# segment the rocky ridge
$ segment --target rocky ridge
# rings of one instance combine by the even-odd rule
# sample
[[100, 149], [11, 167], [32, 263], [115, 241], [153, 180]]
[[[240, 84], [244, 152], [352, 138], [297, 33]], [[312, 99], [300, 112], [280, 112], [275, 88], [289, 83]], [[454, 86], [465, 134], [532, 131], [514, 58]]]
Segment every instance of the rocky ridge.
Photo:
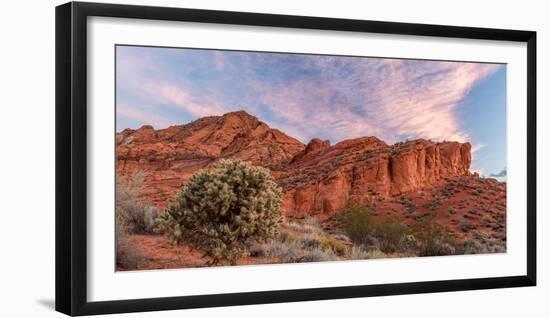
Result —
[[285, 216], [298, 217], [310, 215], [331, 215], [337, 212], [348, 202], [374, 202], [425, 188], [451, 178], [470, 176], [471, 148], [470, 143], [446, 142], [439, 143], [426, 140], [416, 140], [389, 145], [375, 137], [367, 137], [345, 140], [333, 145], [327, 140], [313, 139], [306, 145], [276, 129], [271, 127], [243, 111], [205, 117], [187, 124], [156, 130], [150, 126], [144, 126], [136, 130], [126, 129], [116, 135], [117, 175], [126, 176], [139, 169], [147, 173], [143, 197], [158, 206], [165, 206], [173, 195], [196, 170], [207, 168], [218, 160], [225, 158], [241, 159], [270, 169], [284, 191], [282, 209]]

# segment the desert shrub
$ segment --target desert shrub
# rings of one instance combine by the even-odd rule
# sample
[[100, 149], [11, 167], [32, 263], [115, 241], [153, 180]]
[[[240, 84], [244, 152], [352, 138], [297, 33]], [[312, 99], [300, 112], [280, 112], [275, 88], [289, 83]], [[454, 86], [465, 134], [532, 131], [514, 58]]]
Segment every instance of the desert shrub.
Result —
[[456, 249], [457, 247], [456, 253], [459, 254], [478, 254], [486, 252], [483, 246], [480, 242], [470, 238], [466, 238], [459, 244], [457, 244]]
[[418, 243], [418, 252], [419, 256], [437, 256], [454, 254], [455, 250], [453, 246], [454, 242], [454, 238], [449, 230], [442, 226], [431, 216], [427, 216], [411, 225], [411, 233], [415, 238]]
[[342, 220], [342, 227], [347, 236], [351, 239], [352, 242], [359, 244], [365, 244], [371, 234], [374, 230], [373, 213], [367, 206], [353, 204], [346, 207], [344, 212], [344, 216]]
[[400, 153], [400, 149], [390, 149], [389, 152], [389, 154], [393, 156], [395, 155], [399, 155]]
[[337, 259], [335, 253], [330, 250], [325, 250], [321, 248], [315, 248], [303, 250], [303, 252], [293, 259], [291, 261], [296, 263], [309, 262], [333, 261]]
[[437, 239], [432, 241], [429, 245], [425, 246], [425, 248], [421, 250], [421, 256], [436, 256], [453, 255], [456, 253], [456, 249], [453, 243], [449, 241]]
[[372, 157], [374, 153], [374, 150], [370, 149], [367, 149], [361, 154], [357, 157], [357, 161], [363, 161], [368, 159]]
[[325, 236], [321, 238], [320, 242], [320, 246], [322, 250], [326, 251], [330, 251], [334, 253], [339, 256], [343, 256], [347, 253], [348, 249], [348, 245], [341, 241], [329, 236]]
[[457, 244], [457, 254], [471, 254], [494, 253], [501, 253], [506, 252], [506, 243], [503, 239], [496, 238], [482, 232], [476, 231], [472, 232], [472, 237], [464, 239], [460, 244]]
[[506, 241], [506, 232], [502, 232], [504, 231], [500, 232], [493, 232], [491, 236], [495, 239], [497, 239], [503, 241], [503, 242]]
[[[307, 219], [303, 222], [293, 222], [285, 223], [281, 226], [279, 236], [266, 242], [258, 243], [254, 243], [250, 248], [250, 256], [261, 258], [274, 258], [283, 263], [315, 262], [336, 260], [338, 256], [344, 256], [348, 254], [348, 243], [338, 239], [323, 231], [316, 221]], [[258, 262], [264, 262], [265, 260], [259, 259]]]
[[139, 198], [142, 191], [145, 175], [143, 171], [136, 171], [125, 177], [117, 175], [116, 180], [115, 203], [119, 220], [129, 234], [138, 234], [153, 233], [157, 225], [156, 220], [158, 216], [158, 209], [148, 204]]
[[398, 249], [402, 251], [415, 251], [419, 248], [419, 244], [415, 237], [411, 234], [407, 234], [402, 236], [399, 242]]
[[321, 246], [321, 238], [319, 235], [315, 234], [307, 234], [302, 236], [298, 239], [302, 247], [306, 249], [311, 249], [320, 248]]
[[449, 209], [448, 207], [447, 214], [449, 216], [456, 214], [456, 208], [450, 207]]
[[375, 236], [379, 239], [380, 243], [380, 248], [382, 252], [386, 253], [390, 253], [394, 252], [398, 249], [401, 238], [406, 235], [407, 231], [406, 226], [399, 221], [396, 217], [386, 216], [380, 221], [375, 223]]
[[255, 244], [252, 244], [249, 249], [249, 255], [252, 257], [265, 257], [268, 255], [269, 249], [269, 244], [267, 243], [259, 243]]
[[283, 224], [284, 227], [293, 231], [304, 234], [312, 233], [322, 231], [322, 230], [318, 222], [318, 221], [313, 218], [309, 217], [308, 217], [303, 220], [303, 222], [288, 222]]
[[[296, 238], [294, 238], [287, 236], [286, 241], [296, 241], [299, 246], [300, 250], [306, 251], [305, 254], [310, 253], [307, 251], [313, 251], [318, 254], [315, 250], [318, 249], [322, 251], [327, 252], [329, 256], [333, 254], [339, 255], [341, 256], [347, 254], [348, 245], [344, 242], [338, 240], [332, 236], [326, 233], [315, 223], [307, 222], [306, 224], [312, 230], [306, 234], [300, 236]], [[280, 238], [284, 237], [284, 233], [281, 237]]]
[[123, 222], [127, 224], [129, 233], [138, 234], [153, 233], [157, 225], [156, 219], [157, 219], [159, 213], [157, 208], [146, 204], [140, 203], [136, 203], [122, 208]]
[[336, 260], [336, 254], [332, 250], [321, 247], [318, 240], [316, 241], [311, 237], [307, 239], [295, 238], [286, 235], [282, 235], [276, 240], [271, 240], [267, 242], [253, 244], [250, 248], [250, 255], [254, 257], [269, 257], [274, 258], [283, 263], [315, 262]]
[[379, 250], [368, 250], [368, 251], [362, 247], [358, 246], [353, 246], [350, 250], [348, 257], [353, 260], [375, 259], [386, 258], [387, 256], [386, 254]]
[[353, 260], [357, 260], [368, 259], [368, 251], [360, 246], [353, 246], [350, 250], [348, 257]]
[[465, 217], [467, 215], [464, 215], [458, 219], [458, 224], [459, 228], [462, 232], [466, 232], [470, 230], [475, 228], [475, 225], [473, 224]]
[[160, 218], [160, 227], [174, 243], [179, 243], [183, 240], [187, 240], [203, 250], [216, 263], [223, 259], [229, 260], [233, 265], [237, 258], [247, 255], [247, 248], [250, 243], [256, 241], [260, 242], [276, 236], [279, 227], [280, 217], [279, 208], [282, 194], [280, 190], [267, 169], [253, 166], [249, 163], [237, 160], [223, 160], [214, 165], [211, 171], [197, 171], [177, 194]]
[[345, 242], [350, 243], [351, 241], [351, 240], [347, 235], [339, 233], [332, 235], [334, 239]]
[[283, 262], [294, 262], [294, 260], [299, 253], [301, 248], [297, 242], [293, 240], [289, 240], [281, 241], [274, 240], [269, 242], [261, 243], [257, 243], [253, 244], [250, 248], [250, 255], [254, 257], [273, 257], [278, 259]]
[[443, 198], [434, 193], [433, 195], [432, 193], [432, 200], [427, 201], [424, 205], [424, 207], [432, 211], [434, 211], [441, 206], [443, 202]]
[[138, 269], [140, 264], [145, 260], [145, 258], [141, 250], [140, 250], [130, 246], [129, 243], [128, 231], [125, 225], [120, 218], [121, 213], [120, 209], [116, 209], [115, 231], [116, 253], [116, 266], [126, 270]]

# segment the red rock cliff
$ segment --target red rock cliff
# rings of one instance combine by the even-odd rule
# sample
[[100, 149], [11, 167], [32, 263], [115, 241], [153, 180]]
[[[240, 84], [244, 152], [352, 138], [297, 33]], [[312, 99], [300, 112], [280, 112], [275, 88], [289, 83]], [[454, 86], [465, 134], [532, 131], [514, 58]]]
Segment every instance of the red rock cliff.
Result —
[[436, 143], [424, 140], [418, 140], [389, 146], [374, 137], [365, 137], [341, 142], [331, 147], [320, 147], [308, 153], [299, 153], [288, 167], [286, 173], [278, 178], [284, 189], [283, 213], [288, 216], [300, 216], [320, 214], [332, 214], [338, 211], [349, 201], [362, 202], [371, 202], [392, 196], [417, 190], [448, 177], [455, 177], [469, 174], [471, 156], [469, 143], [448, 142]]
[[126, 176], [137, 170], [145, 171], [147, 175], [145, 182], [144, 197], [157, 205], [164, 206], [183, 184], [195, 171], [207, 167], [222, 158], [231, 158], [244, 160], [273, 169], [287, 162], [297, 153], [305, 148], [304, 144], [276, 129], [271, 128], [256, 118], [243, 111], [229, 113], [219, 116], [204, 117], [185, 125], [172, 126], [165, 129], [155, 130], [152, 126], [146, 125], [136, 130], [126, 129], [116, 135], [117, 173], [122, 176]]
[[204, 117], [188, 124], [157, 130], [150, 126], [144, 126], [136, 130], [127, 129], [116, 135], [117, 174], [127, 176], [137, 169], [147, 173], [144, 197], [158, 206], [164, 206], [193, 173], [212, 164], [222, 158], [236, 158], [269, 168], [284, 191], [283, 212], [286, 216], [330, 215], [338, 211], [349, 201], [371, 202], [392, 196], [419, 190], [440, 180], [470, 174], [471, 148], [469, 143], [448, 142], [438, 143], [422, 140], [400, 143], [390, 146], [375, 137], [365, 137], [343, 141], [331, 146], [328, 140], [313, 139], [307, 146], [278, 130], [272, 128], [245, 112], [241, 111], [218, 116]]

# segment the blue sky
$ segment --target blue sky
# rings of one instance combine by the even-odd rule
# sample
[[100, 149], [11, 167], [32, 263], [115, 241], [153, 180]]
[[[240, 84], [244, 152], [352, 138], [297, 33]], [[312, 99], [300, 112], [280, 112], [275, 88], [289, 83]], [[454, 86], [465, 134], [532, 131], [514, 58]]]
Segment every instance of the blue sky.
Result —
[[496, 64], [313, 55], [146, 47], [117, 46], [117, 131], [149, 124], [157, 129], [187, 123], [203, 116], [220, 115], [230, 111], [244, 110], [270, 125], [306, 143], [313, 138], [329, 139], [333, 143], [346, 139], [364, 136], [376, 136], [390, 144], [407, 139], [425, 138], [440, 141], [444, 140], [469, 141], [473, 147], [472, 169], [484, 175], [499, 174], [506, 166], [506, 65]]

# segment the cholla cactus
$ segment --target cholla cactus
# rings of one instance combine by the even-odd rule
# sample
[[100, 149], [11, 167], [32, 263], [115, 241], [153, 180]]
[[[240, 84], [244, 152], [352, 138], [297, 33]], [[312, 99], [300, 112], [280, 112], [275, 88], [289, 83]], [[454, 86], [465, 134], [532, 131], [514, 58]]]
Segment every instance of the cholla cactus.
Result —
[[282, 195], [281, 191], [267, 170], [239, 160], [223, 160], [215, 164], [211, 171], [200, 171], [194, 174], [179, 192], [160, 218], [160, 229], [176, 244], [184, 240], [193, 244], [205, 252], [213, 259], [213, 263], [217, 263], [224, 258], [234, 264], [237, 258], [247, 255], [248, 245], [253, 242], [262, 242], [277, 235], [280, 218], [279, 208]]

